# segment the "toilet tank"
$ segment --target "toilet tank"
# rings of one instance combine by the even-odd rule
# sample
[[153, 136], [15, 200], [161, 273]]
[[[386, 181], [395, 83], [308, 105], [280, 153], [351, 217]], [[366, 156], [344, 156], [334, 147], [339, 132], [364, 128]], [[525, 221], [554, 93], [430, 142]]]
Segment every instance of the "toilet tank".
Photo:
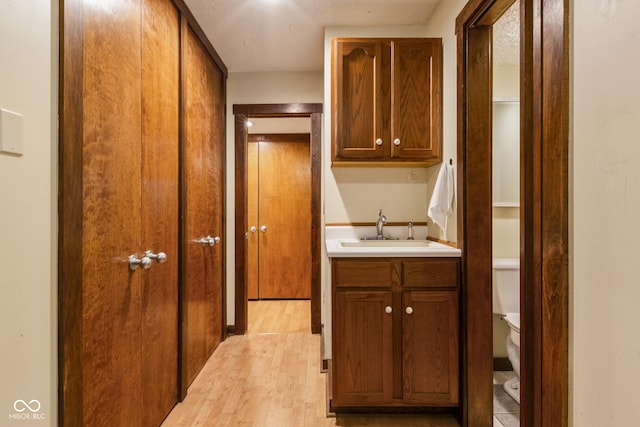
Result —
[[519, 259], [515, 258], [497, 258], [493, 260], [493, 313], [504, 315], [508, 313], [520, 313], [520, 272]]

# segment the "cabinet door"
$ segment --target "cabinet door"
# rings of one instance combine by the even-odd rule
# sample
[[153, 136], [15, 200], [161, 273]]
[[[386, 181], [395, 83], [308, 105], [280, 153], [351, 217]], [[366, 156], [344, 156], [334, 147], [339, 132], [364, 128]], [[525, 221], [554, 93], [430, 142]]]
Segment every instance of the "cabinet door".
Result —
[[372, 161], [388, 159], [390, 155], [390, 106], [391, 42], [367, 39], [334, 40], [332, 79], [333, 84], [332, 103], [333, 112], [332, 141], [333, 145], [332, 154], [333, 160], [368, 160]]
[[393, 92], [392, 137], [391, 158], [424, 161], [435, 163], [441, 161], [442, 132], [442, 50], [441, 39], [401, 39], [394, 41], [394, 52], [393, 67], [394, 71]]
[[333, 325], [334, 342], [333, 353], [333, 404], [337, 406], [385, 404], [392, 401], [393, 386], [392, 379], [392, 358], [393, 354], [392, 335], [392, 314], [384, 310], [392, 306], [392, 292], [336, 291]]
[[459, 384], [458, 327], [458, 293], [450, 291], [405, 291], [403, 295], [403, 398], [406, 403], [415, 404], [444, 406], [457, 404]]

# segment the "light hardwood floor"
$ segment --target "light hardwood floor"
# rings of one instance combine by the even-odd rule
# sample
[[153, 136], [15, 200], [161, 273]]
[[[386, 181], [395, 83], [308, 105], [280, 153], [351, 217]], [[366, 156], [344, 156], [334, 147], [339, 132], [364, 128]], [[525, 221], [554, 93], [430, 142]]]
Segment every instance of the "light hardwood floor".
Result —
[[413, 426], [442, 427], [459, 426], [453, 417], [440, 415], [380, 417], [376, 416], [327, 416], [326, 385], [326, 374], [321, 373], [320, 336], [309, 334], [309, 301], [263, 301], [249, 304], [249, 333], [241, 336], [231, 336], [219, 346], [191, 386], [185, 400], [177, 405], [161, 426], [166, 427], [200, 426], [305, 427], [343, 426], [347, 427], [382, 426], [406, 427]]

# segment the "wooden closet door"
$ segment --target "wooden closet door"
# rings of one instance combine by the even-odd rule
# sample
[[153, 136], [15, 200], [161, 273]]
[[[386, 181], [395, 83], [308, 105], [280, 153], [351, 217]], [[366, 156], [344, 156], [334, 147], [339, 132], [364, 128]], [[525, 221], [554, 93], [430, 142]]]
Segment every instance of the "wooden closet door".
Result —
[[84, 6], [81, 25], [84, 32], [83, 44], [83, 78], [81, 159], [82, 171], [82, 207], [76, 220], [81, 221], [83, 238], [76, 243], [82, 246], [82, 302], [81, 339], [67, 336], [81, 349], [81, 366], [67, 366], [68, 370], [82, 370], [82, 387], [71, 392], [80, 393], [82, 415], [78, 420], [75, 409], [66, 413], [68, 425], [102, 425], [141, 426], [142, 395], [140, 391], [141, 365], [141, 282], [148, 272], [141, 269], [130, 271], [127, 261], [128, 256], [143, 250], [141, 242], [141, 146], [140, 142], [141, 128], [141, 29], [139, 1], [115, 0], [95, 7]]
[[310, 161], [309, 142], [259, 142], [259, 230], [260, 247], [259, 252], [260, 298], [273, 299], [310, 299], [311, 269], [311, 200]]
[[178, 394], [178, 249], [179, 203], [178, 199], [179, 97], [179, 19], [178, 12], [170, 0], [144, 0], [142, 44], [142, 180], [141, 184], [143, 245], [140, 249], [166, 253], [166, 263], [155, 263], [143, 276], [141, 337], [142, 341], [142, 425], [158, 426], [176, 403]]
[[182, 388], [191, 383], [222, 338], [222, 272], [222, 243], [200, 243], [211, 238], [222, 237], [222, 168], [220, 164], [223, 160], [222, 134], [223, 116], [220, 97], [222, 92], [223, 79], [212, 60], [184, 19], [182, 24], [183, 38], [183, 119], [184, 163], [183, 178], [185, 223], [184, 240], [185, 248], [183, 289], [186, 318], [183, 322], [183, 359], [186, 384]]
[[247, 142], [247, 149], [247, 234], [247, 289], [248, 299], [253, 300], [259, 299], [259, 234], [258, 230], [259, 222], [258, 212], [259, 184], [259, 142]]

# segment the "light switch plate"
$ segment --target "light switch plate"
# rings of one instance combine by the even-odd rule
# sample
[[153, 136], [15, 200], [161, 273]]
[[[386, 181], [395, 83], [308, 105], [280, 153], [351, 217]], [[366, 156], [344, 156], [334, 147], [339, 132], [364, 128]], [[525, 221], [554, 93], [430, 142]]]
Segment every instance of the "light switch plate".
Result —
[[4, 109], [0, 109], [0, 152], [16, 155], [23, 155], [23, 115]]

